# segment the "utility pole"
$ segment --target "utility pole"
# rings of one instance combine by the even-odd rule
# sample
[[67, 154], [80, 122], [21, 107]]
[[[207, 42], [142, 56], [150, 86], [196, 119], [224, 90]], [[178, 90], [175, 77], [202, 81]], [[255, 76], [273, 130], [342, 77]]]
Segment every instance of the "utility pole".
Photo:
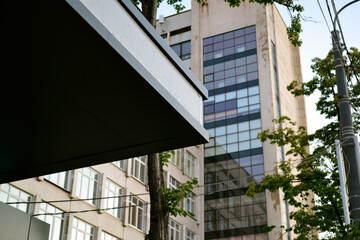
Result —
[[342, 55], [342, 49], [339, 36], [339, 31], [335, 30], [332, 33], [333, 47], [335, 67], [339, 102], [338, 100], [340, 125], [340, 140], [344, 158], [346, 174], [346, 180], [349, 197], [349, 209], [351, 222], [349, 224], [354, 224], [358, 221], [360, 221], [360, 177], [359, 166], [357, 166], [357, 162], [355, 146], [355, 131], [353, 125], [351, 111], [350, 101], [346, 84], [346, 79]]

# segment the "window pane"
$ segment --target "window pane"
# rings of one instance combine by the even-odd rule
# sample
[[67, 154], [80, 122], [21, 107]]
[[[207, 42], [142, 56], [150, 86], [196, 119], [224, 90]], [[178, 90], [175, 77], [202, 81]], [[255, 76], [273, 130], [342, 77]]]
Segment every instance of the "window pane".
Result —
[[215, 36], [214, 39], [214, 43], [218, 42], [223, 41], [223, 35], [217, 35], [219, 36]]
[[258, 119], [250, 121], [250, 129], [261, 128], [261, 123], [260, 119]]
[[72, 238], [70, 239], [75, 240], [82, 240], [93, 239], [94, 235], [94, 227], [91, 225], [86, 223], [79, 219], [75, 218], [73, 219]]
[[204, 39], [204, 45], [208, 45], [213, 43], [213, 38], [212, 37]]
[[221, 63], [213, 65], [214, 67], [214, 71], [216, 72], [224, 70], [224, 63]]
[[83, 198], [90, 199], [90, 200], [86, 200], [89, 202], [93, 204], [95, 204], [96, 200], [91, 200], [91, 197], [92, 198], [96, 197], [96, 191], [98, 179], [99, 174], [90, 168], [81, 168], [83, 169], [78, 169], [77, 174], [78, 174], [77, 181], [77, 188], [76, 192], [78, 197]]
[[146, 156], [140, 156], [142, 157], [137, 157], [133, 158], [132, 170], [131, 172], [133, 177], [143, 183], [145, 182], [146, 166]]
[[180, 44], [175, 45], [171, 46], [171, 47], [178, 56], [182, 55], [181, 54], [180, 49], [181, 49]]
[[182, 55], [190, 54], [191, 52], [191, 42], [190, 41], [182, 43]]
[[251, 42], [257, 40], [255, 39], [256, 37], [255, 33], [250, 33], [252, 34], [245, 35], [245, 41], [247, 42]]
[[205, 46], [204, 49], [204, 53], [212, 52], [213, 50], [213, 45], [207, 45], [209, 46]]
[[[0, 201], [5, 202], [26, 202], [30, 201], [30, 195], [19, 189], [9, 184], [0, 184]], [[28, 208], [28, 204], [11, 204], [10, 206], [14, 207], [22, 211], [27, 212]]]

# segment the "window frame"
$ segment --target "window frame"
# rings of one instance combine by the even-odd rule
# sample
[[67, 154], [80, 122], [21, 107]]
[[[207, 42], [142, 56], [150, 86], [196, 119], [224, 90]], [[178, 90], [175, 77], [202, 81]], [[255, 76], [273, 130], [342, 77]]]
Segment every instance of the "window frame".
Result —
[[[6, 195], [6, 202], [31, 202], [32, 198], [33, 200], [33, 195], [30, 194], [17, 187], [7, 183], [4, 183], [0, 185], [0, 198], [2, 194], [3, 195]], [[32, 211], [29, 204], [21, 203], [19, 204], [13, 204], [9, 205], [20, 210], [24, 212], [29, 213]], [[18, 191], [18, 196], [15, 195], [13, 190], [12, 192], [11, 190], [12, 188]], [[5, 187], [3, 187], [7, 185], [8, 186], [8, 190], [6, 191]], [[20, 195], [25, 195], [27, 199], [23, 198], [25, 197]], [[23, 208], [24, 204], [26, 209]]]
[[120, 169], [126, 172], [127, 170], [127, 165], [128, 159], [123, 159], [125, 160], [121, 160], [113, 161], [112, 164], [113, 164]]
[[182, 165], [182, 156], [181, 151], [182, 153], [181, 149], [176, 149], [175, 151], [174, 149], [174, 154], [171, 154], [171, 156], [170, 161], [177, 167], [181, 169]]
[[119, 240], [121, 239], [105, 231], [101, 231], [101, 234], [100, 239], [103, 240], [108, 240], [110, 236], [110, 240]]
[[169, 178], [168, 184], [168, 188], [172, 191], [175, 189], [177, 189], [180, 185], [181, 183], [173, 177], [170, 175]]
[[[86, 168], [81, 168], [77, 170], [77, 182], [76, 193], [75, 193], [77, 197], [87, 199], [95, 198], [99, 195], [98, 187], [100, 183], [100, 173], [96, 171], [89, 167], [84, 167]], [[84, 178], [88, 178], [87, 179], [89, 183], [87, 187], [85, 195], [84, 196], [82, 185]], [[93, 200], [84, 200], [92, 205], [96, 205], [98, 201], [95, 199], [91, 199]], [[90, 176], [84, 172], [84, 169], [89, 169], [90, 171]], [[91, 188], [91, 184], [92, 186], [92, 193], [90, 192]], [[93, 179], [92, 174], [95, 174]]]
[[[65, 171], [61, 172], [44, 175], [43, 177], [46, 181], [50, 182], [63, 189], [67, 191], [70, 191], [71, 189], [71, 172], [69, 171]], [[65, 174], [62, 181], [60, 182], [61, 177], [60, 174], [63, 174], [64, 172]], [[53, 177], [55, 177], [56, 175], [56, 181], [54, 181]]]
[[186, 199], [185, 197], [185, 205], [184, 207], [187, 212], [190, 212], [194, 214], [194, 216], [195, 218], [197, 214], [196, 213], [196, 196], [195, 194], [191, 192], [187, 192], [188, 195]]
[[[131, 195], [129, 198], [129, 207], [128, 224], [133, 227], [141, 231], [142, 232], [144, 232], [146, 223], [145, 214], [146, 209], [145, 206], [146, 202], [142, 200], [134, 195]], [[135, 216], [135, 220], [133, 222], [133, 215]], [[140, 223], [139, 225], [139, 218], [141, 218]], [[135, 209], [135, 214], [133, 214], [133, 212]], [[141, 207], [140, 205], [139, 203], [141, 203]], [[134, 222], [135, 224], [132, 223]]]
[[[45, 202], [41, 202], [39, 206], [39, 214], [48, 213], [57, 213], [57, 214], [51, 215], [41, 215], [35, 216], [39, 219], [49, 224], [50, 225], [49, 236], [49, 240], [62, 240], [64, 236], [65, 218], [65, 214], [63, 210], [59, 209], [59, 208]], [[60, 219], [60, 222], [61, 220], [58, 238], [55, 238], [54, 234], [54, 225], [58, 223], [55, 221]], [[49, 211], [50, 206], [54, 211]], [[59, 213], [63, 213], [62, 214], [58, 214]]]
[[[140, 157], [136, 157], [132, 158], [131, 171], [131, 176], [136, 179], [140, 182], [144, 184], [146, 183], [146, 179], [147, 163], [147, 156], [138, 156]], [[143, 171], [143, 180], [141, 177], [141, 171]], [[144, 161], [141, 160], [144, 159]]]
[[[190, 151], [186, 150], [184, 160], [184, 173], [190, 177], [190, 178], [194, 178], [197, 177], [196, 170], [197, 172], [197, 159]], [[191, 164], [188, 164], [189, 163]]]
[[[175, 221], [170, 218], [169, 217], [168, 226], [168, 239], [171, 240], [180, 240], [181, 238], [181, 224]], [[176, 233], [178, 234], [175, 234], [175, 237], [173, 237], [173, 234]], [[173, 227], [171, 223], [173, 223], [174, 226]]]
[[[185, 240], [196, 240], [196, 234], [192, 231], [187, 228], [185, 230]], [[188, 233], [190, 233], [190, 236], [188, 236]]]
[[[85, 237], [91, 235], [89, 236], [91, 237], [87, 239], [93, 240], [95, 240], [95, 234], [96, 236], [95, 229], [96, 231], [95, 226], [92, 225], [88, 223], [77, 217], [75, 217], [72, 219], [71, 232], [71, 240], [86, 240], [87, 238]], [[78, 228], [79, 222], [84, 224], [85, 226], [85, 231]], [[84, 236], [83, 239], [79, 239], [78, 234], [78, 232], [81, 232], [83, 235]], [[90, 227], [90, 233], [87, 232], [87, 227]], [[78, 221], [76, 223], [76, 228], [74, 225], [74, 221]], [[76, 238], [72, 238], [74, 237], [74, 230], [76, 230], [75, 237]]]
[[[189, 41], [185, 41], [178, 43], [174, 44], [170, 46], [174, 51], [176, 54], [177, 55], [182, 59], [180, 60], [184, 60], [191, 59], [191, 40], [187, 40]], [[190, 44], [190, 52], [188, 53], [184, 54], [183, 49], [185, 44]], [[179, 46], [179, 55], [174, 49], [174, 47], [176, 47]]]
[[[105, 210], [107, 213], [121, 220], [122, 220], [123, 216], [123, 211], [121, 207], [124, 205], [124, 196], [125, 189], [119, 185], [109, 179], [105, 179], [104, 194], [104, 198], [105, 196], [104, 203], [104, 208], [114, 208], [112, 209]], [[115, 191], [112, 190], [110, 184], [114, 185]], [[115, 196], [119, 196], [116, 199]]]

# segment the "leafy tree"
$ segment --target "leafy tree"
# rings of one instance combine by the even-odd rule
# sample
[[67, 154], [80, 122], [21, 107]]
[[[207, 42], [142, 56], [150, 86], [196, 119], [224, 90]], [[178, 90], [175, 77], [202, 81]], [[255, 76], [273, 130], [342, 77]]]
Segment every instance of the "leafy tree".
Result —
[[[317, 131], [313, 134], [308, 134], [304, 126], [296, 127], [296, 123], [286, 116], [273, 120], [275, 129], [262, 131], [258, 136], [262, 142], [268, 141], [272, 144], [276, 144], [280, 147], [286, 146], [290, 149], [286, 152], [287, 160], [278, 164], [280, 172], [265, 176], [260, 183], [259, 189], [274, 192], [280, 189], [284, 194], [284, 199], [295, 209], [290, 214], [290, 219], [294, 220], [295, 224], [284, 230], [292, 231], [297, 235], [296, 239], [318, 239], [316, 232], [325, 233], [328, 239], [353, 239], [360, 238], [360, 223], [352, 225], [345, 225], [344, 221], [337, 162], [334, 143], [335, 139], [339, 139], [339, 129], [338, 98], [336, 90], [336, 84], [335, 69], [332, 50], [324, 59], [315, 58], [311, 67], [315, 75], [312, 80], [301, 84], [295, 80], [288, 86], [288, 90], [295, 96], [308, 96], [317, 91], [322, 95], [316, 103], [317, 110], [331, 122]], [[348, 66], [347, 70], [349, 94], [354, 108], [353, 116], [355, 129], [360, 130], [360, 118], [359, 111], [360, 103], [359, 99], [360, 84], [359, 80], [360, 74], [359, 69]], [[353, 66], [360, 65], [360, 52], [355, 48], [350, 48], [350, 59]], [[253, 196], [255, 189], [254, 184], [249, 189], [247, 195]], [[270, 226], [266, 229], [270, 231], [276, 227], [285, 227], [283, 226]], [[314, 150], [309, 154], [308, 149], [311, 144]]]
[[[291, 24], [287, 28], [288, 37], [291, 43], [295, 46], [301, 46], [302, 42], [299, 36], [300, 32], [302, 32], [301, 23], [301, 14], [304, 9], [302, 5], [294, 3], [294, 0], [222, 0], [227, 3], [228, 3], [230, 7], [239, 7], [242, 2], [248, 1], [251, 3], [258, 3], [264, 5], [272, 4], [277, 3], [287, 8], [289, 13], [291, 17]], [[130, 0], [136, 5], [141, 5], [143, 14], [149, 21], [155, 27], [156, 15], [156, 10], [159, 5], [165, 0]], [[166, 3], [173, 6], [178, 13], [185, 9], [185, 7], [182, 3], [182, 0], [166, 0]], [[208, 0], [196, 0], [197, 3], [202, 4], [206, 4]]]

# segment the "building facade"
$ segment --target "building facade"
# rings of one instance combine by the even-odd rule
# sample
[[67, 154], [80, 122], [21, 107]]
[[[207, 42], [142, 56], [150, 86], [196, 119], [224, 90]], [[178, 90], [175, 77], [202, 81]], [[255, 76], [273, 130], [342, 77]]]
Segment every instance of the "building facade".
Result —
[[[286, 233], [279, 227], [292, 225], [288, 216], [289, 207], [282, 199], [282, 193], [257, 192], [255, 198], [249, 198], [245, 194], [250, 182], [259, 182], [264, 175], [278, 171], [277, 164], [285, 159], [284, 149], [268, 143], [262, 143], [257, 138], [258, 133], [266, 129], [274, 129], [273, 119], [285, 114], [302, 126], [306, 126], [304, 98], [294, 98], [285, 88], [294, 80], [302, 81], [299, 50], [288, 41], [286, 26], [275, 6], [265, 6], [246, 2], [232, 9], [224, 1], [209, 0], [200, 5], [193, 1], [191, 11], [160, 19], [157, 24], [157, 31], [164, 38], [198, 78], [202, 80], [209, 92], [209, 98], [204, 103], [204, 126], [209, 131], [210, 141], [204, 148], [204, 225], [205, 239], [241, 239], [252, 240], [275, 239], [292, 239], [292, 233]], [[268, 225], [278, 226], [271, 232], [267, 234], [263, 228]]]
[[[199, 6], [194, 0], [190, 11], [160, 19], [157, 23], [157, 31], [198, 78], [202, 80], [209, 92], [209, 98], [204, 103], [204, 125], [210, 135], [210, 142], [203, 147], [199, 146], [176, 150], [166, 170], [166, 185], [172, 189], [196, 176], [199, 180], [199, 185], [183, 203], [185, 209], [194, 213], [196, 217], [170, 217], [169, 226], [169, 238], [174, 240], [229, 239], [253, 240], [274, 239], [291, 239], [293, 235], [285, 233], [279, 226], [269, 233], [265, 233], [263, 227], [267, 225], [286, 226], [292, 225], [287, 216], [289, 210], [280, 193], [257, 192], [255, 199], [247, 197], [245, 193], [250, 182], [257, 182], [265, 175], [277, 171], [277, 163], [284, 160], [284, 150], [268, 143], [261, 143], [256, 137], [260, 131], [274, 128], [273, 119], [283, 115], [289, 116], [300, 125], [306, 126], [304, 99], [302, 97], [294, 98], [285, 87], [293, 80], [302, 81], [299, 49], [292, 46], [287, 38], [286, 27], [275, 6], [262, 6], [255, 4], [245, 3], [237, 8], [230, 8], [224, 1], [208, 0]], [[113, 162], [0, 185], [0, 202], [22, 202], [11, 205], [49, 223], [51, 240], [73, 240], [92, 239], [96, 240], [135, 239], [143, 239], [149, 227], [149, 197], [146, 182], [146, 157], [137, 157]]]
[[[147, 158], [143, 156], [83, 168], [0, 185], [0, 201], [5, 203], [18, 202], [10, 205], [16, 208], [50, 224], [50, 233], [49, 240], [95, 240], [144, 239], [145, 235], [149, 229], [150, 219], [149, 194], [147, 184]], [[202, 196], [199, 188], [195, 188], [183, 202], [183, 208], [193, 213], [195, 217], [170, 217], [169, 226], [169, 233], [170, 239], [184, 239], [189, 240], [202, 239], [203, 225]], [[165, 170], [165, 181], [168, 188], [175, 188], [180, 184], [196, 177], [201, 181], [199, 165], [202, 158], [202, 146], [188, 148], [176, 150]]]

